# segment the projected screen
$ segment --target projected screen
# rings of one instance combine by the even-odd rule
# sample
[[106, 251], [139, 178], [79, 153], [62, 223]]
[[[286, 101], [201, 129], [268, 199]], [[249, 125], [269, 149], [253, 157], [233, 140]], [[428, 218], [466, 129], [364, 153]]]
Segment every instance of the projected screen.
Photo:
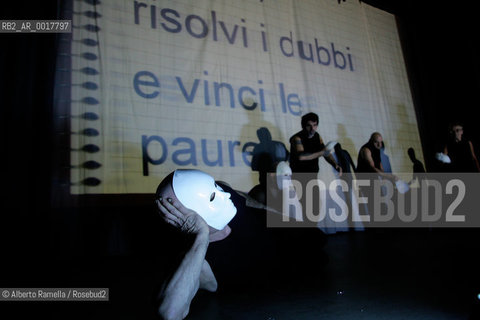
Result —
[[[71, 194], [153, 193], [162, 178], [177, 168], [198, 168], [246, 193], [258, 182], [258, 171], [252, 170], [252, 152], [266, 136], [290, 149], [289, 138], [301, 129], [301, 116], [312, 111], [320, 116], [318, 131], [325, 142], [336, 140], [356, 159], [359, 149], [375, 131], [382, 133], [393, 173], [410, 172], [412, 166], [407, 154], [407, 148], [415, 148], [419, 159], [423, 161], [416, 117], [394, 16], [358, 1], [339, 2], [331, 0], [249, 0], [241, 1], [227, 0], [207, 1], [103, 0], [97, 1], [72, 1], [72, 16], [73, 32], [70, 40], [70, 59], [60, 60], [71, 73], [71, 85], [68, 89], [71, 127]], [[332, 175], [332, 168], [324, 159], [320, 159], [320, 175]]]

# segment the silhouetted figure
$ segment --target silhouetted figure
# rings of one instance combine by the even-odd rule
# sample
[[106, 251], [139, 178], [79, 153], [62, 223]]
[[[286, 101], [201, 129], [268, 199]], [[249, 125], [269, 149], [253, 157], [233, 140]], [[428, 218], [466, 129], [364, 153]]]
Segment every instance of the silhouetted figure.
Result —
[[257, 130], [257, 136], [260, 142], [261, 143], [256, 144], [252, 152], [252, 158], [251, 167], [253, 171], [259, 171], [259, 184], [255, 186], [249, 191], [249, 195], [254, 199], [263, 204], [266, 204], [267, 179], [267, 175], [275, 173], [278, 163], [289, 160], [289, 153], [285, 145], [281, 142], [272, 140], [271, 134], [268, 128], [262, 127]]
[[426, 171], [425, 172], [424, 166], [422, 162], [416, 158], [414, 149], [411, 147], [407, 150], [409, 157], [413, 164], [413, 177], [410, 183], [410, 185], [413, 181], [418, 180], [419, 184], [424, 179], [424, 175]]
[[289, 157], [289, 153], [285, 145], [281, 142], [272, 140], [271, 134], [268, 128], [262, 127], [257, 130], [257, 136], [260, 142], [254, 148], [252, 152], [252, 158], [251, 167], [253, 171], [259, 171], [259, 181], [261, 185], [265, 185], [266, 181], [266, 172], [274, 172], [277, 164], [281, 161], [288, 161]]
[[342, 169], [342, 176], [338, 178], [342, 180], [348, 185], [348, 190], [343, 191], [343, 197], [347, 205], [348, 214], [352, 215], [353, 201], [353, 175], [356, 171], [356, 167], [351, 156], [347, 150], [343, 149], [340, 143], [337, 143], [334, 147], [334, 155], [335, 159]]
[[351, 157], [351, 156], [347, 150], [343, 149], [340, 143], [337, 143], [334, 148], [336, 160], [342, 169], [343, 174], [344, 173], [351, 173], [356, 171], [356, 167]]

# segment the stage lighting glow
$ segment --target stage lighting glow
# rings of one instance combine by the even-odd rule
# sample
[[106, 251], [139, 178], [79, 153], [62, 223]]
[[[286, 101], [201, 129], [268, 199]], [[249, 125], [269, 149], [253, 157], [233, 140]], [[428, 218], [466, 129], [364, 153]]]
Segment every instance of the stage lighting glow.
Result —
[[[252, 170], [251, 164], [254, 148], [262, 143], [256, 133], [259, 128], [268, 129], [272, 141], [279, 141], [289, 147], [289, 137], [301, 129], [301, 116], [312, 111], [319, 115], [319, 133], [324, 141], [338, 141], [355, 159], [359, 149], [375, 131], [381, 132], [386, 142], [392, 170], [398, 173], [412, 173], [406, 150], [410, 147], [419, 151], [417, 158], [423, 162], [419, 132], [395, 17], [391, 14], [357, 1], [346, 2], [339, 6], [336, 1], [318, 0], [288, 1], [246, 1], [242, 2], [197, 0], [194, 6], [187, 1], [163, 0], [162, 5], [150, 0], [133, 1], [103, 0], [94, 5], [92, 1], [73, 1], [72, 29], [71, 43], [59, 52], [56, 100], [59, 115], [68, 110], [75, 116], [67, 117], [72, 133], [70, 141], [71, 181], [75, 182], [94, 177], [102, 182], [94, 187], [72, 183], [71, 194], [88, 194], [150, 193], [155, 190], [160, 180], [175, 169], [199, 169], [233, 185], [239, 190], [248, 191], [258, 182], [258, 171]], [[321, 179], [331, 179], [334, 174], [326, 161], [319, 160]], [[93, 172], [77, 166], [88, 161], [94, 161], [102, 165]], [[97, 145], [98, 153], [83, 152], [78, 149], [86, 145]], [[83, 114], [95, 115], [95, 119], [78, 117]], [[70, 88], [64, 79], [71, 79]]]

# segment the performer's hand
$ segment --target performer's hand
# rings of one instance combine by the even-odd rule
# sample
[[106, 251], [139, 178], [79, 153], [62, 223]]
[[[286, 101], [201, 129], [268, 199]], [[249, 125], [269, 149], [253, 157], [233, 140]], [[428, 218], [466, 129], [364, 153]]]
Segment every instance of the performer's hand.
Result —
[[336, 168], [335, 168], [338, 172], [339, 173], [339, 177], [341, 177], [343, 173], [343, 171], [341, 167], [337, 164]]
[[165, 199], [161, 198], [156, 200], [157, 205], [161, 216], [164, 221], [170, 224], [179, 229], [183, 232], [191, 234], [199, 234], [209, 236], [209, 227], [203, 218], [199, 214], [192, 210], [186, 208], [180, 203], [176, 199], [175, 201], [170, 198]]

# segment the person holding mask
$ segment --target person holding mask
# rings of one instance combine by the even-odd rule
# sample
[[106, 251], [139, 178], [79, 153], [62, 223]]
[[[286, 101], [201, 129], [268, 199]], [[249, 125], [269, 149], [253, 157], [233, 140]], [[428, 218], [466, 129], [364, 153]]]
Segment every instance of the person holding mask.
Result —
[[383, 139], [382, 135], [378, 132], [373, 132], [368, 142], [361, 147], [359, 151], [358, 159], [357, 164], [357, 173], [374, 173], [383, 178], [388, 179], [394, 182], [398, 180], [398, 177], [393, 174], [385, 172], [382, 165], [380, 151], [383, 146]]
[[313, 113], [306, 113], [301, 119], [302, 130], [298, 132], [290, 138], [291, 149], [290, 152], [290, 165], [293, 173], [318, 173], [319, 169], [318, 159], [324, 155], [326, 161], [341, 174], [342, 170], [331, 154], [326, 155], [325, 150], [325, 145], [322, 138], [317, 131], [319, 118], [317, 114]]
[[156, 202], [162, 219], [185, 234], [192, 237], [193, 243], [184, 256], [180, 264], [166, 282], [159, 295], [159, 304], [158, 313], [164, 319], [184, 319], [188, 314], [191, 302], [199, 289], [215, 292], [218, 286], [217, 281], [208, 262], [205, 258], [209, 243], [225, 239], [230, 234], [231, 230], [228, 224], [236, 213], [236, 208], [230, 198], [230, 194], [225, 192], [214, 180], [211, 176], [199, 170], [175, 170], [164, 179], [159, 185], [156, 192]]
[[443, 150], [443, 154], [448, 156], [451, 160], [450, 169], [454, 172], [480, 172], [480, 166], [476, 156], [474, 150], [473, 144], [468, 140], [464, 138], [463, 133], [464, 133], [462, 124], [458, 122], [454, 122], [450, 127], [450, 133], [449, 138]]

